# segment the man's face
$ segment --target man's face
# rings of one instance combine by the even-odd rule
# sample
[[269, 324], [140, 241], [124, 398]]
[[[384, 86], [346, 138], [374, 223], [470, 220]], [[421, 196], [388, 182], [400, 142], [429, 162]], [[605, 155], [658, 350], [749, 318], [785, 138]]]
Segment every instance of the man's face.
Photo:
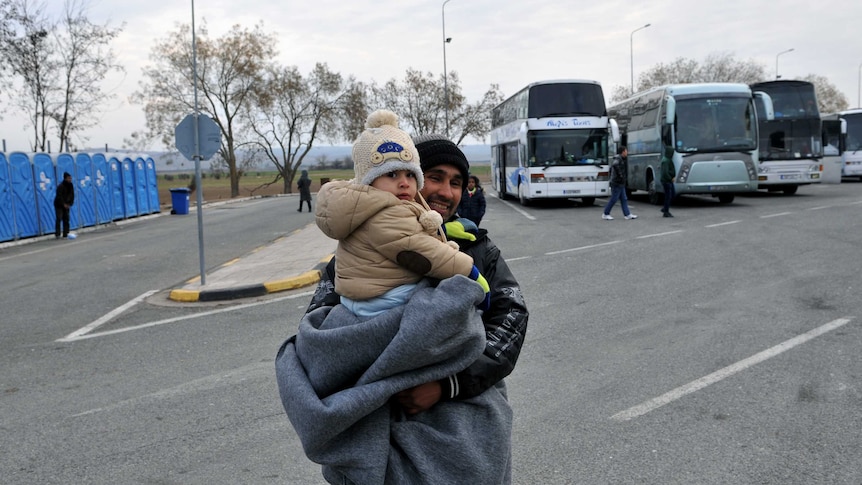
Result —
[[452, 217], [456, 211], [461, 199], [464, 182], [460, 171], [455, 167], [451, 165], [438, 165], [424, 172], [424, 186], [420, 192], [426, 200], [430, 208], [440, 214], [445, 221]]

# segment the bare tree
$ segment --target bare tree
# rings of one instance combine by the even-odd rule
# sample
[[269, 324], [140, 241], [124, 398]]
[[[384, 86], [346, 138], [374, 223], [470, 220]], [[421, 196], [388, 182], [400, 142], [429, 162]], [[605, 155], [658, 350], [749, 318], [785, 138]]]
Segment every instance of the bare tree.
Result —
[[[236, 25], [225, 35], [216, 39], [210, 39], [205, 25], [197, 33], [197, 79], [201, 111], [211, 116], [220, 129], [222, 137], [221, 155], [228, 167], [232, 197], [238, 196], [241, 167], [237, 162], [237, 150], [244, 141], [244, 128], [240, 119], [240, 113], [245, 110], [255, 89], [264, 81], [265, 70], [273, 61], [277, 53], [274, 47], [276, 43], [274, 35], [264, 33], [262, 25], [258, 24], [252, 30]], [[192, 35], [190, 25], [180, 25], [177, 30], [155, 44], [149, 56], [154, 65], [144, 67], [140, 89], [132, 97], [133, 101], [143, 104], [150, 134], [160, 138], [166, 147], [174, 146], [174, 129], [183, 117], [193, 112], [194, 98]]]
[[295, 67], [282, 68], [271, 67], [265, 80], [255, 93], [254, 102], [246, 113], [248, 123], [255, 135], [251, 143], [258, 146], [278, 170], [277, 180], [282, 178], [284, 193], [291, 193], [293, 180], [299, 167], [316, 142], [322, 139], [334, 140], [352, 134], [356, 121], [343, 121], [348, 117], [345, 113], [363, 104], [361, 89], [352, 78], [344, 79], [340, 74], [330, 71], [326, 64], [318, 63], [308, 77], [304, 78]]
[[801, 79], [814, 84], [820, 113], [835, 113], [847, 109], [849, 105], [847, 98], [841, 91], [824, 76], [814, 74], [810, 74]]
[[452, 139], [459, 143], [470, 135], [480, 139], [484, 138], [490, 130], [490, 115], [492, 108], [504, 100], [498, 85], [492, 84], [481, 100], [472, 105], [467, 104], [466, 97], [462, 95], [459, 78], [454, 71], [450, 72], [445, 87], [442, 79], [429, 72], [424, 74], [409, 68], [402, 83], [394, 79], [388, 81], [382, 86], [372, 86], [374, 98], [379, 107], [389, 109], [397, 113], [405, 123], [404, 128], [411, 129], [415, 134], [442, 133], [446, 132], [446, 105], [444, 101], [448, 90], [449, 135]]
[[[740, 61], [734, 58], [732, 54], [726, 53], [712, 53], [701, 63], [692, 59], [678, 58], [668, 64], [661, 63], [640, 74], [637, 81], [637, 90], [641, 91], [667, 84], [677, 84], [711, 82], [732, 82], [750, 84], [767, 79], [765, 66], [752, 60]], [[612, 91], [611, 102], [616, 102], [626, 98], [633, 94], [628, 86], [616, 86]]]
[[14, 89], [8, 93], [13, 106], [28, 115], [33, 131], [33, 150], [38, 151], [45, 151], [47, 146], [47, 135], [52, 115], [56, 106], [52, 104], [52, 94], [57, 88], [57, 61], [51, 54], [50, 36], [55, 27], [44, 13], [44, 4], [33, 5], [29, 0], [13, 0], [2, 4], [4, 21], [3, 33], [4, 37], [0, 47], [3, 61], [20, 84], [16, 83], [18, 89]]
[[62, 70], [62, 75], [58, 89], [62, 97], [57, 110], [53, 115], [60, 141], [60, 150], [67, 144], [70, 136], [98, 124], [99, 107], [114, 96], [102, 90], [101, 83], [106, 73], [113, 71], [124, 72], [123, 67], [116, 63], [110, 44], [121, 32], [123, 28], [111, 28], [107, 25], [95, 25], [87, 19], [88, 4], [82, 0], [68, 0], [65, 5], [64, 16], [61, 23], [63, 30], [58, 32], [56, 44]]

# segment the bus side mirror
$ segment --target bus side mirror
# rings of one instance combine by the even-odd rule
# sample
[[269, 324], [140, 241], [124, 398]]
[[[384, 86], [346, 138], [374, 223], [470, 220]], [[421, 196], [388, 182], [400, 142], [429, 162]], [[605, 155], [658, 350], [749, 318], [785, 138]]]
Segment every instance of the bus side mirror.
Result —
[[839, 148], [839, 153], [842, 154], [846, 151], [846, 143], [847, 127], [847, 123], [845, 119], [840, 119], [840, 125]]
[[614, 118], [609, 119], [609, 123], [611, 134], [612, 140], [615, 144], [619, 144], [620, 140], [620, 133], [618, 124]]
[[764, 112], [766, 116], [766, 120], [775, 120], [774, 108], [773, 103], [771, 97], [766, 93], [761, 91], [757, 91], [752, 94], [756, 100], [760, 102]]
[[675, 122], [675, 110], [676, 112], [675, 99], [672, 97], [666, 97], [665, 100], [666, 106], [665, 125], [673, 125]]

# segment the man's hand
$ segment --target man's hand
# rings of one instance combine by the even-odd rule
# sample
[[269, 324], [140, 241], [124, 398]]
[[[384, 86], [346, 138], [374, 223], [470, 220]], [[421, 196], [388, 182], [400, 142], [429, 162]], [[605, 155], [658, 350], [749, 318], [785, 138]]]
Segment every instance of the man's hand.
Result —
[[411, 415], [428, 410], [440, 400], [442, 393], [440, 382], [434, 381], [411, 388], [397, 393], [394, 397], [397, 402], [404, 408], [406, 413]]

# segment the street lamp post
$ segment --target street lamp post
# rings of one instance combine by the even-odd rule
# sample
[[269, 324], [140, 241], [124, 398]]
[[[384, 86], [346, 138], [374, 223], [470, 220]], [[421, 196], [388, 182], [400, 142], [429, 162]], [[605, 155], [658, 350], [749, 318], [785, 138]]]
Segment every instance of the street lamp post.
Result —
[[446, 44], [451, 41], [451, 37], [446, 37], [445, 26], [445, 5], [451, 0], [445, 0], [442, 5], [441, 9], [442, 13], [443, 48], [444, 79], [444, 100], [445, 122], [445, 134], [448, 139], [449, 135], [449, 115], [448, 82], [448, 75], [446, 63]]
[[780, 52], [776, 55], [776, 74], [775, 72], [776, 79], [780, 79], [780, 75], [778, 73], [778, 58], [783, 54], [785, 54], [794, 51], [794, 48], [790, 48], [790, 49]]
[[634, 95], [634, 86], [633, 63], [633, 36], [636, 32], [651, 26], [652, 24], [648, 23], [643, 26], [638, 28], [631, 32], [630, 37], [630, 45], [631, 79], [631, 94]]
[[857, 107], [862, 108], [862, 63], [860, 63], [859, 68], [859, 78], [857, 90]]

